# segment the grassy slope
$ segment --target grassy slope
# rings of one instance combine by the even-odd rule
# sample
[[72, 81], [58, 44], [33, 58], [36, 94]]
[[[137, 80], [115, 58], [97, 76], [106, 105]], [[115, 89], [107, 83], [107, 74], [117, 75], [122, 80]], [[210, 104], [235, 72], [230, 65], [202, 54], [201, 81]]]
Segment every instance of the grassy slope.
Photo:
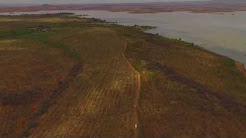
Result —
[[237, 69], [233, 61], [225, 57], [216, 55], [191, 44], [181, 41], [168, 39], [163, 37], [146, 34], [140, 32], [131, 28], [122, 30], [118, 27], [118, 31], [129, 39], [127, 53], [128, 58], [131, 59], [132, 63], [141, 74], [142, 82], [142, 87], [139, 112], [142, 128], [142, 135], [145, 137], [244, 137], [246, 125], [245, 114], [246, 116], [245, 104], [246, 98], [245, 94], [246, 86], [246, 79], [242, 73]]
[[64, 81], [74, 65], [74, 60], [64, 55], [62, 49], [46, 43], [42, 40], [34, 38], [34, 33], [38, 38], [42, 38], [43, 33], [31, 32], [26, 28], [29, 26], [36, 26], [40, 24], [36, 23], [32, 23], [28, 24], [22, 21], [23, 22], [0, 22], [1, 26], [0, 39], [0, 70], [1, 74], [0, 85], [0, 99], [1, 103], [0, 110], [1, 118], [0, 133], [3, 137], [5, 135], [14, 136], [22, 132], [25, 125], [27, 125], [31, 117], [44, 99], [47, 99], [49, 92], [57, 89], [59, 83]]
[[[26, 64], [15, 65], [9, 72], [24, 71], [28, 69], [34, 73], [22, 75], [35, 79], [31, 82], [36, 82], [35, 87], [41, 87], [45, 90], [40, 93], [52, 93], [43, 98], [38, 97], [38, 102], [15, 106], [11, 105], [1, 105], [1, 116], [8, 115], [17, 120], [13, 121], [8, 117], [2, 117], [0, 131], [2, 135], [14, 136], [19, 135], [44, 136], [83, 136], [114, 137], [119, 136], [128, 137], [133, 136], [133, 101], [135, 97], [135, 82], [134, 73], [128, 66], [122, 55], [126, 42], [127, 46], [126, 54], [132, 64], [141, 73], [141, 96], [139, 102], [140, 133], [142, 137], [230, 137], [234, 136], [241, 137], [246, 135], [243, 130], [246, 128], [245, 113], [246, 98], [245, 94], [246, 88], [246, 79], [230, 59], [219, 56], [187, 43], [176, 40], [172, 40], [158, 36], [143, 33], [138, 27], [125, 27], [101, 23], [96, 20], [61, 17], [39, 17], [1, 17], [0, 22], [0, 46], [2, 41], [17, 40], [19, 41], [5, 44], [0, 49], [1, 53], [10, 53], [0, 57], [0, 63], [8, 68], [19, 60]], [[21, 80], [12, 85], [4, 86], [0, 83], [1, 91], [12, 89], [17, 92], [20, 88], [23, 92], [28, 90], [23, 83], [29, 83], [30, 80], [24, 77], [18, 77], [18, 74], [11, 74]], [[53, 65], [53, 68], [47, 68], [51, 75], [57, 74], [62, 78], [54, 80], [54, 76], [44, 81], [39, 79], [36, 72], [43, 72], [42, 66], [48, 67], [48, 63]], [[12, 84], [13, 79], [10, 74], [5, 76]], [[4, 60], [9, 57], [16, 59], [8, 61], [9, 65]], [[51, 85], [53, 90], [49, 90], [45, 84]], [[26, 55], [26, 59], [22, 61], [22, 55]], [[1, 68], [0, 73], [8, 71]], [[47, 63], [38, 61], [44, 59]]]
[[[134, 74], [128, 67], [122, 56], [125, 42], [118, 38], [110, 29], [101, 27], [74, 27], [72, 28], [64, 28], [65, 33], [59, 33], [52, 38], [69, 45], [80, 55], [83, 65], [83, 69], [63, 96], [57, 100], [57, 104], [52, 107], [40, 121], [40, 125], [32, 132], [32, 136], [40, 136], [44, 135], [51, 136], [100, 136], [115, 137], [119, 136], [128, 137], [132, 135], [132, 104], [134, 96], [134, 92], [132, 90], [134, 86]], [[50, 122], [57, 127], [50, 126]]]

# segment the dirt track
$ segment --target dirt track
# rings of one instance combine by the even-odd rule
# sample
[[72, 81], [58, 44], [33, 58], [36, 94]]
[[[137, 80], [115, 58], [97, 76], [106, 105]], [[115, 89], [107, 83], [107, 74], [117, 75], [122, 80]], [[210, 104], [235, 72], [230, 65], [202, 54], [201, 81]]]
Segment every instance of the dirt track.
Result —
[[[134, 113], [133, 117], [134, 123], [134, 138], [138, 138], [139, 136], [139, 126], [138, 111], [138, 103], [140, 95], [141, 85], [141, 80], [140, 73], [134, 68], [130, 62], [126, 57], [123, 51], [122, 55], [123, 57], [126, 61], [128, 65], [135, 74], [136, 80], [136, 91], [135, 89], [136, 94], [135, 98], [133, 104], [134, 102]], [[126, 50], [127, 44], [127, 43], [126, 41], [125, 48]]]

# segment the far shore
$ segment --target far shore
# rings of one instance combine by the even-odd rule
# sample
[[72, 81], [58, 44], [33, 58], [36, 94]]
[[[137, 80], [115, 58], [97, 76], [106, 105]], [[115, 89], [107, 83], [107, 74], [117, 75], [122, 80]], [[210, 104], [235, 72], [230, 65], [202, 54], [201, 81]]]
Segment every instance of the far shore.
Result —
[[[170, 10], [137, 10], [131, 9], [127, 10], [117, 9], [119, 10], [102, 9], [98, 8], [100, 9], [80, 9], [79, 10], [84, 11], [84, 10], [88, 11], [93, 10], [103, 11], [116, 12], [128, 12], [134, 14], [143, 14], [150, 13], [148, 14], [163, 13], [179, 12], [183, 12], [200, 13], [217, 14], [223, 15], [225, 13], [232, 13], [232, 16], [234, 12], [241, 12], [246, 11], [246, 9], [240, 10], [210, 10], [196, 10], [192, 9], [176, 10], [168, 11]], [[1, 9], [0, 7], [0, 13], [13, 13], [11, 14], [22, 12], [30, 12], [47, 11], [65, 10], [77, 10], [79, 9], [74, 9], [60, 8], [51, 9], [41, 8], [41, 9], [37, 7], [35, 8], [28, 8], [30, 7], [24, 8], [20, 8], [16, 7], [18, 8], [10, 8]]]
[[45, 10], [99, 10], [115, 12], [121, 12], [142, 13], [152, 13], [167, 12], [188, 11], [196, 13], [216, 13], [227, 12], [246, 11], [246, 2], [225, 2], [227, 3], [221, 2], [200, 2], [196, 1], [198, 2], [185, 2], [187, 3], [179, 2], [160, 2], [138, 3], [110, 3], [104, 4], [106, 3], [84, 4], [48, 4], [28, 6], [17, 6], [19, 5], [11, 6], [4, 6], [0, 4], [0, 13], [9, 12], [29, 12]]

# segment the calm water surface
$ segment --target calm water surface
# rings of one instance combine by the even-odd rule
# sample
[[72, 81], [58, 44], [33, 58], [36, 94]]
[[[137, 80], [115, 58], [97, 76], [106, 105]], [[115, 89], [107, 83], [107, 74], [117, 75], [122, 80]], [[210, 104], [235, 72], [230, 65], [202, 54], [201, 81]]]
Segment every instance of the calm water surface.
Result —
[[[196, 13], [184, 12], [157, 13], [134, 14], [126, 12], [120, 12], [98, 11], [63, 11], [64, 12], [70, 12], [78, 14], [87, 14], [91, 17], [99, 18], [108, 21], [113, 22], [117, 22], [122, 25], [136, 25], [134, 24], [143, 25], [155, 26], [158, 28], [147, 31], [150, 33], [158, 33], [165, 36], [173, 38], [181, 38], [183, 40], [195, 43], [209, 50], [222, 55], [227, 56], [235, 60], [240, 61], [246, 64], [246, 12], [223, 13], [221, 14]], [[37, 12], [32, 12], [32, 14], [49, 13], [56, 13], [61, 11], [41, 11]], [[25, 12], [23, 13], [17, 13], [20, 14], [26, 14]]]

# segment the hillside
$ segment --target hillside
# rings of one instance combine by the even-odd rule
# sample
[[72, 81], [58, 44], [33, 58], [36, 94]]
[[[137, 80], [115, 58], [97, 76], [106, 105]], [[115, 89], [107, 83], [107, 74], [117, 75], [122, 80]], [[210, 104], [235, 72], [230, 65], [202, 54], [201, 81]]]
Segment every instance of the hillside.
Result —
[[54, 136], [73, 137], [182, 137], [246, 137], [246, 120], [246, 77], [237, 67], [234, 61], [207, 51], [193, 44], [152, 34], [144, 33], [140, 26], [128, 27], [107, 23], [97, 19], [79, 18], [66, 14], [56, 14], [52, 15], [42, 15], [4, 16], [0, 17], [0, 78], [0, 132], [0, 137], [50, 137]]

